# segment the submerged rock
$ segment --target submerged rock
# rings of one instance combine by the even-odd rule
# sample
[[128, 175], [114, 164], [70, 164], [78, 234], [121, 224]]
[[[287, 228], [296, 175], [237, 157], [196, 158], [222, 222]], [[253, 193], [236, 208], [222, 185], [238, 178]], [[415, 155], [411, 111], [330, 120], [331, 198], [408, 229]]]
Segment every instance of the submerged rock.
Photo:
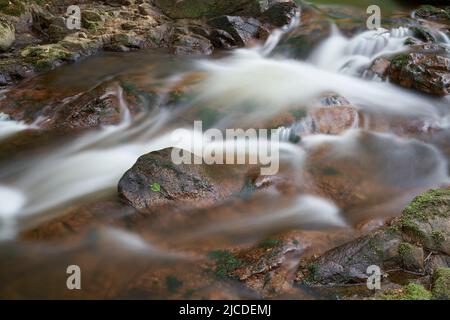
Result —
[[391, 225], [372, 232], [352, 242], [343, 245], [327, 252], [316, 260], [311, 261], [307, 267], [300, 270], [298, 277], [303, 283], [310, 285], [349, 284], [365, 282], [368, 277], [367, 268], [372, 265], [379, 266], [389, 279], [389, 270], [400, 269], [425, 275], [433, 273], [434, 269], [430, 265], [430, 257], [440, 255], [449, 256], [450, 236], [450, 190], [446, 189], [432, 190], [416, 198], [412, 202], [403, 212], [400, 218], [394, 220]]
[[411, 53], [407, 54], [402, 54], [397, 56], [392, 60], [387, 72], [390, 79], [394, 82], [406, 88], [412, 88], [427, 93], [437, 95], [446, 95], [450, 93], [450, 59], [443, 56], [432, 54]]

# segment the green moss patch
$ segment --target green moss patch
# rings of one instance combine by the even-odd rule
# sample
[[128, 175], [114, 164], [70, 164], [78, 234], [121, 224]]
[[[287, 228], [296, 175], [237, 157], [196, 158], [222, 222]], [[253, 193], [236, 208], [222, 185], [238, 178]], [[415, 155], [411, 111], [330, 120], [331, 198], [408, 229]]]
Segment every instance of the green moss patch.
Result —
[[169, 291], [173, 293], [177, 292], [180, 287], [182, 287], [183, 283], [183, 282], [179, 280], [176, 276], [171, 275], [166, 277], [166, 286]]
[[262, 241], [258, 244], [258, 247], [266, 249], [272, 248], [278, 246], [282, 243], [282, 241], [278, 239], [266, 239]]
[[434, 272], [433, 277], [433, 284], [432, 289], [433, 299], [444, 300], [450, 300], [450, 268], [439, 268]]
[[209, 252], [208, 257], [216, 262], [215, 273], [217, 277], [222, 279], [227, 278], [235, 278], [230, 274], [234, 271], [240, 266], [241, 266], [242, 262], [230, 252], [225, 250], [217, 250]]
[[427, 290], [421, 285], [411, 283], [407, 285], [401, 290], [397, 292], [392, 291], [387, 294], [381, 295], [378, 299], [385, 300], [431, 300], [432, 296], [431, 292]]

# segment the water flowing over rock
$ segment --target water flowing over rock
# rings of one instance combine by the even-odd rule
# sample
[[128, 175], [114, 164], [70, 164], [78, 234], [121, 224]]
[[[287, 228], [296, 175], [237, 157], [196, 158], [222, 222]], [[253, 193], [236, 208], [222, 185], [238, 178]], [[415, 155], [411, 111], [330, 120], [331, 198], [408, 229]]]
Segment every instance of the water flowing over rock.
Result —
[[[81, 0], [77, 3], [82, 13], [80, 30], [67, 29], [69, 0], [38, 1], [0, 0], [0, 86], [0, 143], [0, 298], [45, 298], [242, 299], [270, 298], [315, 299], [449, 299], [450, 252], [450, 189], [449, 29], [448, 8], [402, 6], [392, 0], [382, 10], [382, 29], [366, 30], [366, 7], [355, 2], [270, 0]], [[64, 268], [74, 263], [83, 267], [83, 290], [66, 290]], [[370, 264], [382, 267], [383, 290], [372, 292], [365, 285]], [[254, 137], [238, 139], [239, 146], [230, 151], [233, 139], [221, 140], [230, 130]], [[192, 164], [174, 162], [175, 146], [183, 147]], [[267, 132], [280, 149], [264, 153]], [[275, 165], [276, 174], [265, 176], [260, 169]], [[2, 32], [4, 24], [10, 32], [5, 39]], [[217, 134], [205, 145], [205, 139], [213, 132]]]
[[325, 284], [348, 284], [365, 282], [368, 277], [367, 266], [376, 265], [389, 275], [389, 270], [400, 269], [421, 274], [432, 274], [439, 265], [433, 264], [431, 257], [439, 257], [441, 263], [440, 267], [449, 267], [450, 225], [450, 191], [445, 189], [430, 191], [416, 198], [405, 209], [400, 217], [391, 222], [390, 226], [382, 228], [354, 241], [329, 251], [316, 260], [311, 261], [309, 266], [299, 272], [299, 278], [310, 285]]

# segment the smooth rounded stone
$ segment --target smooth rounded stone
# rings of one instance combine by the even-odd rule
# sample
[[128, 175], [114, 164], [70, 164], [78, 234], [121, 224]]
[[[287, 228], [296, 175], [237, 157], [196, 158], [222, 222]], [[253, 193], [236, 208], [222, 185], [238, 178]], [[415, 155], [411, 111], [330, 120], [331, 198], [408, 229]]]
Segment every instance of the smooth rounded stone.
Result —
[[310, 116], [312, 119], [313, 133], [331, 134], [335, 135], [340, 134], [349, 129], [357, 128], [359, 116], [356, 108], [352, 106], [346, 105], [348, 106], [337, 106], [323, 107], [315, 108], [310, 111]]
[[158, 210], [164, 207], [185, 209], [206, 207], [217, 203], [242, 189], [242, 184], [233, 175], [231, 169], [219, 165], [215, 166], [203, 164], [175, 164], [172, 160], [172, 147], [162, 150], [149, 153], [140, 157], [131, 169], [126, 172], [119, 182], [118, 188], [120, 197], [128, 204], [141, 211], [149, 211]]
[[359, 127], [360, 120], [360, 116], [356, 107], [352, 105], [348, 100], [341, 96], [330, 94], [322, 96], [313, 108], [307, 109], [300, 107], [279, 114], [265, 125], [271, 127], [288, 127], [282, 130], [288, 135], [290, 141], [294, 142], [302, 137], [314, 134], [327, 134], [338, 135], [349, 129], [355, 129]]
[[15, 40], [15, 28], [11, 24], [4, 22], [0, 21], [0, 51], [6, 51], [10, 49], [13, 44]]

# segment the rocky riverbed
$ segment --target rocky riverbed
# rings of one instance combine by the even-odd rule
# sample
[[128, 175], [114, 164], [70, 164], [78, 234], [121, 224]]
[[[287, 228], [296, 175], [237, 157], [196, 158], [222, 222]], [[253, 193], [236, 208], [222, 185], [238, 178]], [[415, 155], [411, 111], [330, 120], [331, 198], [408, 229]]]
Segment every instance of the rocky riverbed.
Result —
[[[303, 1], [209, 0], [133, 0], [77, 1], [81, 14], [80, 29], [67, 28], [72, 18], [65, 0], [38, 1], [14, 0], [0, 2], [0, 234], [0, 298], [15, 298], [272, 299], [450, 299], [450, 139], [450, 7], [389, 2], [389, 14], [383, 16], [381, 30], [367, 30], [365, 9], [341, 2], [334, 5]], [[277, 128], [288, 156], [283, 156], [278, 174], [269, 176], [260, 175], [260, 165], [174, 164], [171, 157], [174, 147], [169, 138], [173, 130], [189, 127], [199, 119], [205, 128]], [[83, 290], [67, 291], [65, 269], [74, 263], [83, 269]], [[367, 286], [370, 265], [380, 268], [381, 290], [370, 290]]]

